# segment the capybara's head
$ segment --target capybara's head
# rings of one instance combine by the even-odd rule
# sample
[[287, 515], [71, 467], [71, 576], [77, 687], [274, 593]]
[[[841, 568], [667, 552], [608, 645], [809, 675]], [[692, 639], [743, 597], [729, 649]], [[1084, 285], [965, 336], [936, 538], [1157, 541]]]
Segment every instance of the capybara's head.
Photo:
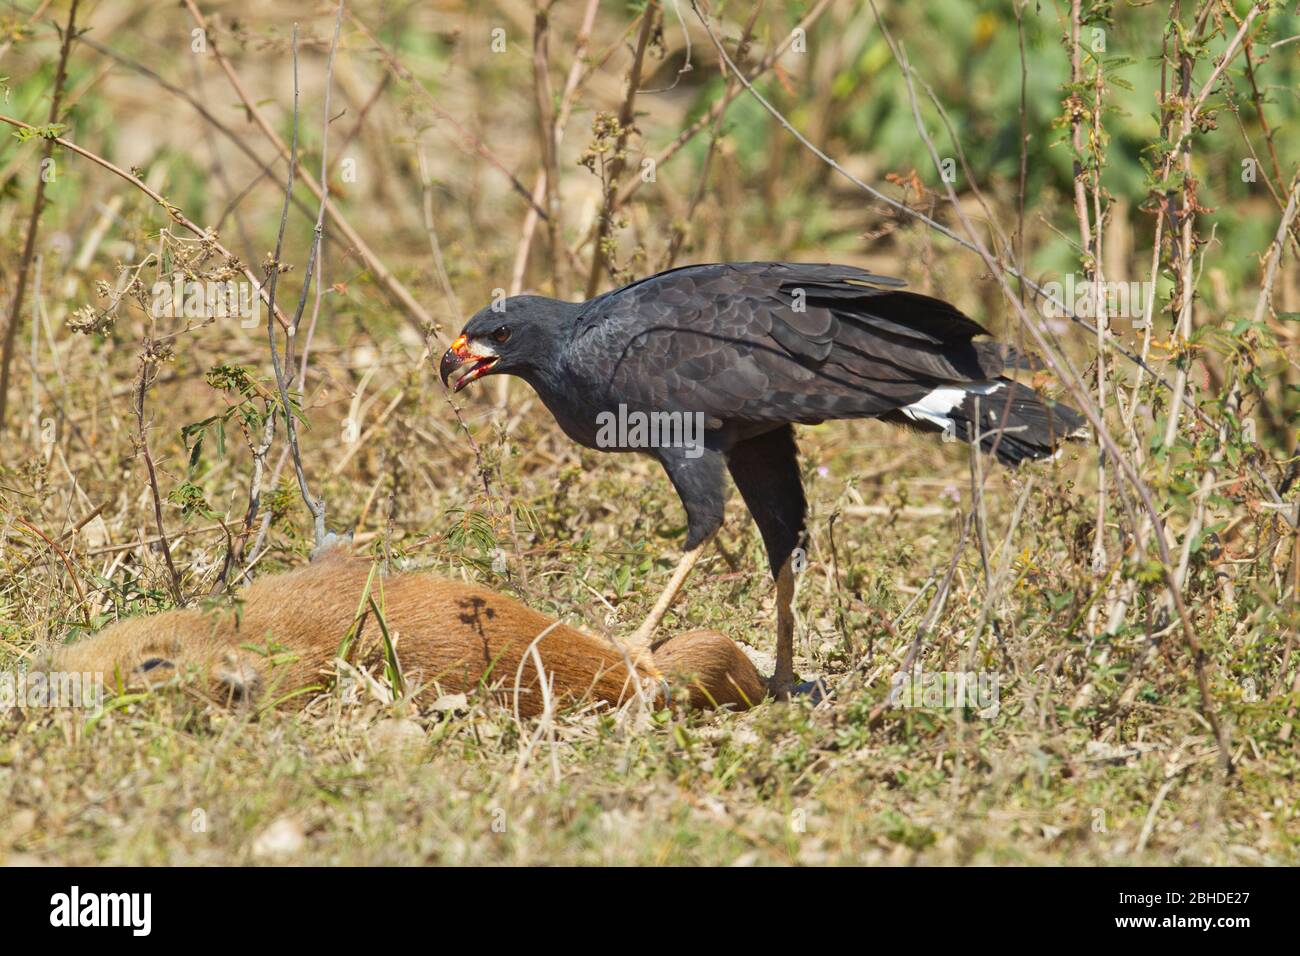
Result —
[[234, 645], [222, 638], [224, 612], [204, 613], [193, 609], [125, 619], [85, 639], [54, 649], [41, 668], [56, 673], [100, 674], [107, 689], [146, 690], [169, 684], [193, 680], [196, 686], [221, 701], [238, 702], [252, 701], [264, 687], [268, 656]]

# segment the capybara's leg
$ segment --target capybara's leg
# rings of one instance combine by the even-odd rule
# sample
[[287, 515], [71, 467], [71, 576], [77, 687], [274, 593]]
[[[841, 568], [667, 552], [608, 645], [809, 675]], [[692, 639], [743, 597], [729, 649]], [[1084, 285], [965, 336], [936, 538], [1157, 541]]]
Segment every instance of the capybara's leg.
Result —
[[739, 646], [717, 631], [702, 630], [683, 633], [668, 640], [654, 650], [654, 660], [675, 695], [684, 693], [690, 706], [698, 708], [710, 708], [730, 705], [737, 709], [747, 709], [763, 700], [767, 692], [766, 684], [752, 663]]

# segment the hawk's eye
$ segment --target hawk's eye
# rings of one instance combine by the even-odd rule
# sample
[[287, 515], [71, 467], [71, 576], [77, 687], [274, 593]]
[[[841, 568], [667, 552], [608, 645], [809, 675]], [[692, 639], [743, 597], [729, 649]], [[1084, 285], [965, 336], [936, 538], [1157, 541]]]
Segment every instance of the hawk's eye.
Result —
[[504, 344], [510, 337], [510, 329], [503, 325], [495, 329], [491, 334], [492, 339], [499, 344]]

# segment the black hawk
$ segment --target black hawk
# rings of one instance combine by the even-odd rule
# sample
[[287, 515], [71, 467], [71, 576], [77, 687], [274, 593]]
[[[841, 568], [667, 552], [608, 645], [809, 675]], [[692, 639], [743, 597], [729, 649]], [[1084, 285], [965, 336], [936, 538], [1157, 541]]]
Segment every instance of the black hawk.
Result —
[[1083, 417], [1002, 375], [1010, 368], [1034, 367], [1012, 347], [974, 339], [988, 333], [946, 301], [903, 290], [904, 281], [841, 265], [753, 262], [686, 266], [659, 273], [588, 301], [575, 304], [535, 295], [505, 298], [475, 314], [440, 362], [440, 377], [458, 390], [487, 374], [512, 373], [531, 385], [569, 438], [590, 448], [651, 453], [661, 463], [687, 511], [686, 554], [634, 640], [649, 646], [654, 631], [702, 550], [722, 523], [728, 471], [758, 526], [777, 585], [778, 641], [772, 692], [781, 697], [793, 684], [792, 556], [804, 540], [806, 509], [793, 426], [847, 418], [875, 418], [972, 441], [1008, 465], [1052, 455], [1059, 441], [1082, 430]]

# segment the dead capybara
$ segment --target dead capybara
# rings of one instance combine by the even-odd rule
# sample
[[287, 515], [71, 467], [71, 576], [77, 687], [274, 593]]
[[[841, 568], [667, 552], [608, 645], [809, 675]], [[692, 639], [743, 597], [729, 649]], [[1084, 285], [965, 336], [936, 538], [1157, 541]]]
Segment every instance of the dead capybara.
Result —
[[55, 649], [48, 664], [50, 671], [103, 674], [108, 686], [149, 687], [195, 672], [216, 700], [297, 707], [330, 686], [339, 655], [362, 670], [383, 671], [391, 645], [406, 687], [417, 703], [430, 701], [440, 693], [488, 692], [527, 717], [541, 712], [546, 703], [538, 679], [538, 661], [557, 705], [592, 700], [618, 705], [641, 691], [661, 704], [667, 697], [700, 709], [727, 705], [740, 710], [763, 700], [767, 686], [738, 645], [715, 631], [693, 631], [668, 640], [651, 652], [635, 650], [565, 625], [489, 589], [424, 573], [378, 574], [371, 563], [337, 548], [298, 570], [263, 577], [238, 593], [232, 605], [216, 609], [190, 608], [123, 620], [82, 641]]

